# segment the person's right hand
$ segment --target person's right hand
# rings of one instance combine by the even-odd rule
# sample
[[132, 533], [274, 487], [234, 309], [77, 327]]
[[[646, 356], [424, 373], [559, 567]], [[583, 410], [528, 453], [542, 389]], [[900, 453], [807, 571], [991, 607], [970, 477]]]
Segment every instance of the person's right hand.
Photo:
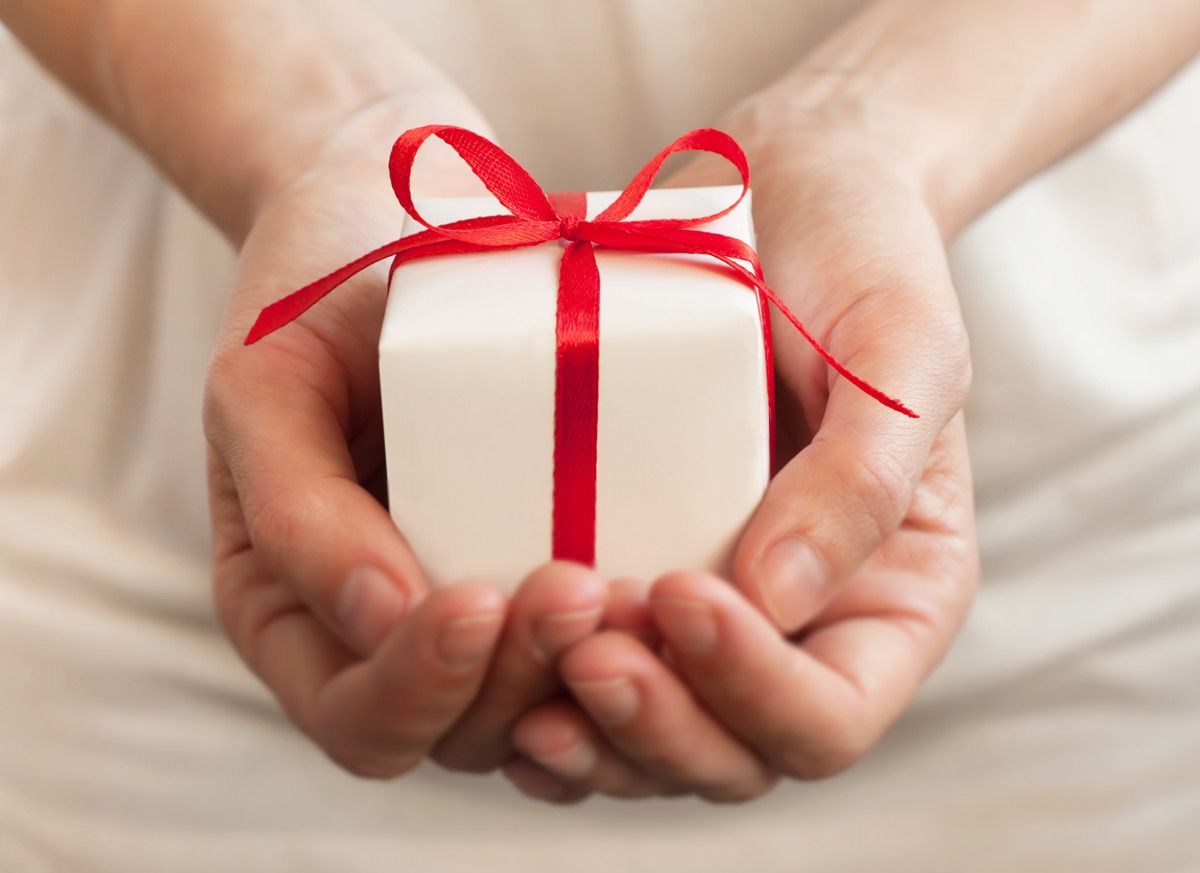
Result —
[[[384, 309], [386, 264], [355, 278], [302, 318], [249, 348], [242, 341], [262, 306], [399, 235], [403, 216], [388, 183], [386, 161], [393, 139], [412, 124], [446, 120], [487, 133], [487, 125], [461, 95], [407, 93], [395, 101], [377, 101], [345, 121], [306, 168], [286, 179], [260, 210], [240, 252], [235, 286], [208, 376], [204, 409], [214, 543], [214, 596], [221, 622], [242, 657], [272, 691], [290, 718], [334, 760], [355, 774], [386, 778], [404, 773], [433, 751], [445, 766], [478, 771], [497, 767], [510, 756], [509, 727], [527, 708], [555, 691], [554, 656], [598, 626], [606, 595], [601, 580], [580, 567], [535, 571], [510, 601], [496, 587], [476, 582], [429, 591], [416, 561], [387, 511], [376, 348]], [[467, 170], [434, 154], [420, 166], [417, 180], [427, 194], [475, 192]]]

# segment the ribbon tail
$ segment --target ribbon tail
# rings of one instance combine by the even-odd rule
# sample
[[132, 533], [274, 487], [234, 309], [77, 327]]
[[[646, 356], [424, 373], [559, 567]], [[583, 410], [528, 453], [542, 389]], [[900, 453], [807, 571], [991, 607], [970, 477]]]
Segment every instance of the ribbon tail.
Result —
[[390, 242], [360, 257], [329, 274], [272, 303], [262, 310], [246, 337], [244, 344], [251, 345], [294, 320], [333, 290], [358, 273], [389, 256], [393, 256], [409, 247], [411, 237]]
[[[745, 284], [765, 297], [789, 322], [824, 360], [840, 375], [860, 390], [886, 407], [914, 419], [921, 417], [898, 399], [889, 395], [855, 374], [820, 343], [765, 281], [755, 251], [742, 241], [721, 234], [680, 228], [657, 228], [650, 222], [627, 222], [622, 225], [595, 225], [590, 229], [589, 238], [598, 245], [647, 252], [695, 254], [710, 257], [723, 263]], [[748, 262], [754, 270], [747, 269], [740, 261]]]
[[709, 253], [714, 257], [721, 261], [738, 273], [744, 282], [754, 288], [770, 302], [825, 361], [831, 368], [861, 391], [886, 407], [913, 419], [920, 419], [919, 415], [900, 400], [889, 395], [854, 373], [840, 361], [815, 338], [802, 322], [767, 284], [755, 264], [756, 271], [752, 272], [729, 258], [720, 255]]
[[[332, 291], [355, 275], [389, 256], [396, 257], [392, 270], [402, 262], [435, 256], [522, 247], [531, 243], [521, 241], [484, 245], [447, 237], [439, 230], [424, 231], [384, 244], [327, 275], [263, 308], [243, 344], [251, 345], [294, 320]], [[492, 229], [516, 224], [517, 220], [510, 216], [501, 215], [470, 219], [445, 225], [445, 229]]]
[[759, 290], [770, 302], [792, 325], [824, 360], [838, 373], [857, 388], [883, 405], [912, 419], [919, 419], [920, 415], [896, 398], [889, 395], [855, 374], [844, 365], [809, 332], [800, 320], [765, 282], [758, 280], [756, 284]]

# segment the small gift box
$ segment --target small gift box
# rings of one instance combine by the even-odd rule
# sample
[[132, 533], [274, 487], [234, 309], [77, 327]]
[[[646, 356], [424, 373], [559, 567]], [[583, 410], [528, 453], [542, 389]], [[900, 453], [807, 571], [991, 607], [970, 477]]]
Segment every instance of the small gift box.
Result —
[[[621, 193], [546, 194], [520, 165], [493, 143], [460, 127], [435, 125], [409, 130], [396, 141], [389, 165], [393, 189], [409, 216], [404, 235], [265, 308], [246, 338], [249, 345], [287, 324], [352, 275], [385, 258], [393, 258], [390, 297], [378, 347], [390, 506], [394, 517], [434, 584], [476, 577], [515, 585], [535, 566], [552, 557], [594, 565], [605, 575], [649, 579], [674, 568], [726, 569], [738, 534], [756, 505], [770, 475], [773, 420], [772, 352], [768, 303], [776, 308], [839, 374], [892, 409], [914, 414], [846, 369], [816, 341], [765, 282], [752, 245], [748, 160], [730, 136], [712, 129], [693, 130], [659, 152]], [[410, 173], [420, 145], [435, 135], [456, 150], [494, 196], [413, 202]], [[730, 162], [741, 176], [741, 187], [648, 190], [668, 156], [693, 149], [715, 153]]]
[[[724, 571], [738, 535], [758, 501], [769, 478], [769, 410], [762, 313], [754, 292], [698, 255], [656, 254], [599, 249], [598, 380], [594, 470], [556, 472], [556, 430], [556, 373], [562, 331], [557, 330], [561, 243], [511, 250], [425, 259], [395, 270], [379, 347], [379, 358], [390, 509], [430, 578], [438, 582], [480, 577], [513, 584], [554, 553], [555, 519], [562, 525], [563, 501], [594, 501], [594, 533], [593, 563], [607, 577], [627, 575], [647, 579], [678, 567]], [[651, 189], [630, 219], [713, 215], [737, 200], [741, 188]], [[417, 201], [424, 220], [439, 225], [503, 211], [491, 197]], [[749, 201], [744, 198], [734, 210], [705, 228], [753, 244]], [[587, 216], [592, 217], [616, 200], [616, 192], [586, 194]], [[574, 472], [594, 479], [594, 493], [570, 494]], [[405, 236], [425, 229], [409, 219]], [[569, 408], [575, 397], [558, 396]]]

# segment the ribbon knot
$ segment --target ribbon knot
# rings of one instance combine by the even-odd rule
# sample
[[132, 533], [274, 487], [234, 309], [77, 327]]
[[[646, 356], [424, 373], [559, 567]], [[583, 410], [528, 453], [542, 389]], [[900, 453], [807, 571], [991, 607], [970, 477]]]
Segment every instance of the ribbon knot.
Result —
[[[598, 343], [600, 278], [594, 254], [596, 247], [648, 253], [701, 255], [718, 261], [736, 279], [756, 294], [761, 315], [773, 455], [774, 419], [773, 363], [768, 306], [774, 306], [837, 373], [882, 404], [915, 419], [916, 413], [850, 371], [816, 340], [765, 280], [755, 250], [735, 237], [693, 229], [730, 213], [749, 191], [749, 166], [745, 154], [730, 135], [709, 128], [691, 131], [666, 147], [647, 163], [611, 205], [587, 222], [585, 195], [579, 193], [547, 195], [523, 167], [495, 144], [474, 132], [450, 125], [430, 125], [405, 131], [392, 147], [389, 168], [393, 190], [408, 215], [427, 229], [388, 243], [264, 308], [246, 338], [247, 346], [284, 326], [349, 278], [384, 258], [393, 257], [392, 272], [407, 261], [438, 256], [522, 248], [562, 239], [568, 241], [561, 260], [556, 329], [556, 362], [553, 557], [593, 564], [594, 552], [599, 349]], [[668, 157], [682, 151], [708, 151], [732, 163], [741, 176], [742, 191], [732, 204], [715, 214], [685, 218], [628, 221]], [[411, 170], [421, 145], [435, 135], [454, 149], [507, 212], [435, 226], [421, 217], [411, 197]], [[588, 244], [578, 244], [583, 229]]]
[[581, 219], [571, 215], [561, 216], [559, 227], [559, 235], [561, 239], [572, 242], [576, 241]]

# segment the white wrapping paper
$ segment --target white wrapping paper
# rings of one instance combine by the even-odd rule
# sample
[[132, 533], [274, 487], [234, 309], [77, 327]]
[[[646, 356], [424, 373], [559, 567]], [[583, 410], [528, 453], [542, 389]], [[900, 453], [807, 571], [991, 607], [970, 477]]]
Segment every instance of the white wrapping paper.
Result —
[[[380, 371], [391, 512], [433, 584], [482, 578], [512, 586], [551, 555], [556, 296], [562, 245], [550, 244], [514, 251], [449, 256], [407, 263], [395, 272], [380, 342]], [[671, 569], [694, 568], [726, 572], [736, 538], [755, 507], [769, 477], [768, 403], [759, 309], [753, 292], [700, 257], [596, 250], [601, 279], [599, 413], [597, 457], [596, 567], [603, 575], [652, 578]], [[631, 218], [685, 217], [716, 212], [734, 200], [739, 188], [652, 189]], [[434, 224], [504, 211], [491, 197], [417, 201], [419, 212]], [[704, 228], [753, 242], [749, 201]], [[615, 200], [615, 192], [588, 194], [589, 218]], [[405, 234], [423, 229], [409, 220]]]

